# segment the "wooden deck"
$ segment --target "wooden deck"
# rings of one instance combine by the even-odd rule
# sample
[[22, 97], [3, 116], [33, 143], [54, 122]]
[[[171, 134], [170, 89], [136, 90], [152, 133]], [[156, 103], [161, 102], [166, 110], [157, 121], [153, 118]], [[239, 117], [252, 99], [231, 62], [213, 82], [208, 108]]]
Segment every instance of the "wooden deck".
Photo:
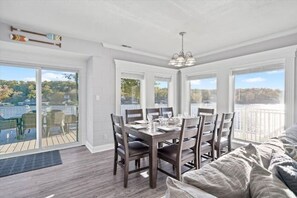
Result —
[[[0, 156], [1, 154], [5, 154], [23, 151], [34, 149], [36, 148], [36, 139], [32, 140], [31, 140], [7, 144], [0, 145]], [[77, 138], [76, 137], [76, 132], [72, 132], [74, 131], [67, 133], [64, 135], [65, 134], [54, 135], [49, 137], [43, 138], [42, 139], [42, 146], [45, 147], [53, 146], [57, 145], [70, 143], [75, 142], [76, 142]]]

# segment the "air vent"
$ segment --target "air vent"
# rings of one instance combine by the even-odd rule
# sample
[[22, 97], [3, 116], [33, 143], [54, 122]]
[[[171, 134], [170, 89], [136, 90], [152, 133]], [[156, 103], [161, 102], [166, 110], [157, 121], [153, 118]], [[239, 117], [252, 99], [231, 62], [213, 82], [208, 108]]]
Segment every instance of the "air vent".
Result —
[[128, 48], [133, 48], [131, 46], [127, 45], [120, 45], [123, 47]]

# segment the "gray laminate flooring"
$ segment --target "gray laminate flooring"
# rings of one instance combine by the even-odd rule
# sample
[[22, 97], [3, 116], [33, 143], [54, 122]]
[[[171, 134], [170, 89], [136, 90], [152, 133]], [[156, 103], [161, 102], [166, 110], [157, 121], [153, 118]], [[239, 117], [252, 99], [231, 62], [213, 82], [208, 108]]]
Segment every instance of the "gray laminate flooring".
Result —
[[[132, 197], [139, 198], [143, 197], [148, 198], [159, 198], [163, 196], [166, 190], [166, 175], [158, 171], [158, 180], [156, 189], [150, 189], [149, 184], [149, 178], [144, 176], [146, 174], [134, 173], [129, 175], [128, 188], [123, 188], [123, 171], [118, 165], [118, 171], [116, 176], [113, 175], [113, 150], [91, 154], [86, 147], [82, 146], [74, 148], [62, 150], [60, 152], [63, 164], [51, 167], [33, 171], [10, 176], [0, 178], [0, 197], [6, 198], [71, 198], [118, 197]], [[141, 161], [141, 165], [148, 165], [148, 159]], [[134, 168], [134, 162], [131, 162], [129, 167]], [[170, 171], [173, 169], [168, 166]]]

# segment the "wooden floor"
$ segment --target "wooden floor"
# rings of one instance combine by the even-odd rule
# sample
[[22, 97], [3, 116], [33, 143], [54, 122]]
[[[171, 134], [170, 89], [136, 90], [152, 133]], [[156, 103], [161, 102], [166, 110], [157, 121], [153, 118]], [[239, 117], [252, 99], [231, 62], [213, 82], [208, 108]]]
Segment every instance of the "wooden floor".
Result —
[[[78, 147], [60, 151], [63, 163], [64, 164], [51, 167], [33, 171], [0, 178], [0, 197], [19, 198], [29, 197], [40, 198], [91, 198], [100, 197], [104, 198], [113, 197], [119, 197], [124, 198], [128, 197], [135, 198], [139, 198], [143, 197], [148, 198], [159, 198], [163, 196], [166, 190], [166, 175], [158, 171], [158, 180], [156, 189], [150, 189], [148, 177], [144, 177], [138, 172], [129, 175], [128, 188], [123, 188], [123, 171], [118, 165], [118, 172], [116, 176], [113, 175], [113, 150], [91, 154], [85, 146]], [[141, 165], [147, 165], [149, 159], [141, 160]], [[130, 168], [134, 168], [134, 162], [131, 162]], [[171, 165], [168, 170], [172, 170]]]
[[[76, 137], [76, 132], [71, 131], [71, 132], [64, 134], [52, 135], [48, 137], [42, 138], [42, 145], [43, 147], [47, 147], [56, 145], [65, 144], [69, 143], [76, 142], [77, 138]], [[0, 145], [0, 155], [3, 154], [13, 153], [16, 152], [29, 150], [37, 148], [36, 147], [36, 139], [32, 140], [24, 141], [22, 141], [14, 143]]]

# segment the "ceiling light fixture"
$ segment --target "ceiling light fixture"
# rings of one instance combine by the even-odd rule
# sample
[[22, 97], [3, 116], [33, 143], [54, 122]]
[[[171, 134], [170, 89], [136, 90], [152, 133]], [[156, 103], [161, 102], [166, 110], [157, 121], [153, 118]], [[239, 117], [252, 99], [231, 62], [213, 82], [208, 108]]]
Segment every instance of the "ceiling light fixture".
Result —
[[168, 65], [178, 67], [188, 66], [192, 66], [195, 65], [196, 61], [196, 59], [195, 59], [190, 51], [185, 54], [183, 48], [183, 37], [186, 32], [181, 32], [178, 34], [182, 36], [182, 49], [179, 54], [177, 53], [173, 54], [172, 58], [171, 59], [168, 64]]

